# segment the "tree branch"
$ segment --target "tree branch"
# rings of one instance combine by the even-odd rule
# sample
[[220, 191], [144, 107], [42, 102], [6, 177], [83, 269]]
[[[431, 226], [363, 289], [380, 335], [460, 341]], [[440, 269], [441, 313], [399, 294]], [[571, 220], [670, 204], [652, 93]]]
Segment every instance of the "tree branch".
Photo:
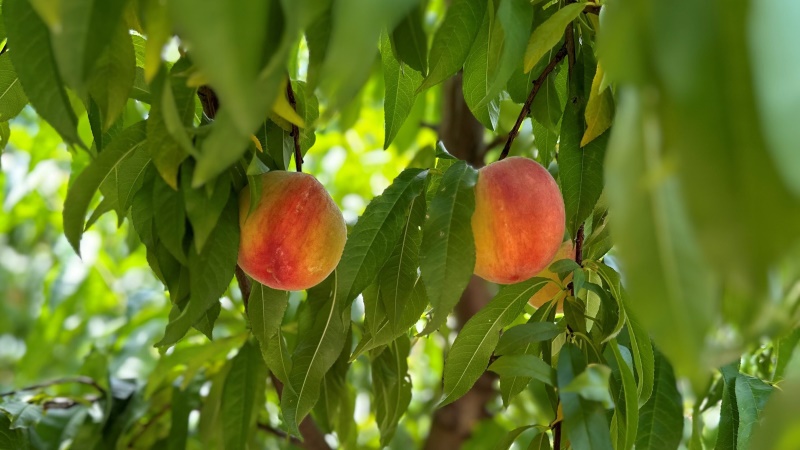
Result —
[[558, 51], [539, 76], [533, 83], [533, 86], [514, 125], [508, 134], [508, 138], [498, 160], [505, 159], [508, 155], [512, 144], [517, 135], [524, 120], [530, 112], [531, 106], [539, 90], [544, 83], [547, 77], [564, 58], [567, 54], [567, 47], [566, 42]]
[[76, 377], [72, 377], [56, 379], [50, 381], [32, 385], [15, 390], [2, 393], [0, 393], [0, 397], [10, 396], [21, 392], [44, 388], [62, 384], [70, 384], [74, 383], [87, 385], [92, 387], [100, 393], [104, 398], [107, 394], [105, 389], [99, 385], [96, 381], [89, 377], [81, 376]]
[[296, 446], [303, 447], [303, 442], [299, 439], [293, 436], [288, 435], [287, 433], [268, 424], [259, 422], [257, 425], [258, 429], [272, 434], [282, 439], [289, 441]]
[[555, 424], [554, 425], [552, 431], [553, 431], [554, 441], [553, 449], [556, 450], [561, 450], [561, 426], [562, 422], [560, 421]]
[[235, 276], [241, 292], [242, 296], [242, 300], [245, 308], [245, 312], [249, 311], [248, 310], [248, 305], [249, 299], [251, 292], [251, 282], [247, 276], [238, 264], [235, 269]]
[[[293, 123], [291, 125], [291, 135], [293, 139], [294, 147], [294, 153], [297, 172], [302, 172], [302, 167], [303, 159], [300, 144], [299, 127]], [[296, 100], [294, 94], [291, 82], [291, 78], [288, 77], [287, 86], [287, 94], [288, 100], [293, 109], [297, 112]]]

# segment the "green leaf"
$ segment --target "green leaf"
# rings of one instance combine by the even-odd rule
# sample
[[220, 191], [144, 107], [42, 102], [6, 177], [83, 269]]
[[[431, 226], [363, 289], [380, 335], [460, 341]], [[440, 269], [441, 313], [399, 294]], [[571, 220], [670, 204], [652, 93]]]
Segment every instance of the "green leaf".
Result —
[[387, 149], [395, 137], [411, 111], [416, 95], [415, 90], [422, 79], [422, 75], [410, 66], [400, 63], [395, 57], [388, 37], [384, 34], [381, 39], [381, 56], [385, 88], [384, 110], [385, 122], [385, 128], [384, 149]]
[[[652, 110], [645, 109], [633, 91], [624, 92], [610, 143], [606, 167], [607, 175], [606, 182], [613, 238], [616, 243], [621, 263], [626, 269], [626, 278], [631, 298], [629, 307], [642, 322], [680, 373], [701, 376], [701, 370], [713, 363], [704, 351], [705, 335], [710, 330], [715, 302], [714, 284], [707, 262], [703, 259], [680, 195], [681, 189], [675, 176], [664, 172], [664, 161], [656, 142], [646, 139], [643, 127], [646, 120], [655, 120]], [[601, 138], [592, 142], [584, 151], [596, 143]]]
[[609, 428], [604, 407], [601, 403], [585, 399], [577, 393], [566, 391], [564, 389], [586, 370], [586, 356], [574, 344], [568, 343], [562, 347], [558, 360], [558, 385], [564, 419], [564, 432], [573, 447], [587, 450], [612, 449]]
[[8, 414], [11, 421], [10, 426], [10, 430], [34, 427], [42, 418], [44, 413], [41, 406], [18, 400], [13, 400], [0, 403], [0, 410]]
[[[4, 150], [8, 143], [10, 138], [10, 127], [8, 122], [0, 122], [0, 155], [2, 154], [2, 150]], [[0, 166], [1, 168], [1, 163]]]
[[447, 9], [445, 17], [442, 23], [435, 33], [429, 57], [430, 65], [430, 70], [422, 85], [418, 88], [418, 92], [429, 88], [445, 80], [460, 70], [466, 60], [475, 39], [481, 27], [489, 2], [482, 0], [454, 0]]
[[335, 109], [343, 108], [354, 98], [369, 76], [377, 51], [377, 44], [384, 28], [393, 29], [396, 23], [412, 9], [417, 2], [413, 0], [341, 0], [333, 3], [332, 14], [333, 26], [322, 70], [324, 76], [320, 77], [320, 87], [330, 101], [330, 106]]
[[574, 3], [565, 6], [556, 12], [540, 26], [534, 29], [527, 46], [524, 57], [524, 70], [526, 73], [532, 70], [542, 57], [557, 44], [563, 35], [565, 29], [574, 19], [578, 17], [585, 7], [584, 3]]
[[638, 428], [639, 418], [638, 390], [635, 382], [633, 370], [625, 359], [622, 354], [621, 349], [626, 350], [625, 347], [620, 347], [617, 343], [616, 339], [612, 339], [607, 347], [613, 354], [614, 359], [611, 363], [615, 370], [619, 372], [622, 380], [623, 394], [624, 402], [615, 409], [615, 415], [619, 414], [621, 419], [617, 420], [617, 424], [622, 427], [624, 440], [618, 444], [615, 448], [622, 450], [628, 450], [632, 449], [636, 441], [636, 436]]
[[259, 343], [261, 348], [262, 354], [266, 353], [272, 339], [277, 333], [279, 329], [288, 305], [289, 295], [288, 291], [281, 291], [272, 289], [257, 282], [253, 281], [251, 285], [251, 292], [248, 301], [247, 315], [250, 322], [251, 331]]
[[160, 177], [155, 177], [153, 188], [154, 225], [160, 241], [175, 259], [183, 264], [187, 264], [187, 258], [184, 246], [184, 237], [186, 233], [186, 213], [182, 194], [173, 190]]
[[762, 412], [770, 395], [774, 388], [757, 378], [739, 373], [735, 385], [735, 392], [738, 411], [739, 423], [737, 437], [737, 448], [744, 449], [750, 448], [750, 442], [753, 432], [762, 416]]
[[[226, 207], [232, 200], [230, 199], [231, 191], [229, 177], [221, 176], [216, 179], [212, 193], [208, 195], [209, 188], [192, 188], [191, 183], [191, 165], [184, 165], [181, 178], [181, 189], [186, 207], [186, 214], [192, 226], [196, 251], [201, 253], [210, 240], [218, 223], [221, 219]], [[236, 219], [238, 224], [238, 215]]]
[[500, 331], [521, 314], [528, 299], [546, 284], [547, 280], [542, 278], [533, 278], [525, 282], [502, 287], [499, 293], [482, 309], [467, 322], [457, 336], [446, 358], [444, 369], [444, 396], [439, 405], [440, 407], [452, 402], [464, 395], [485, 371], [489, 363], [490, 358], [500, 338]]
[[551, 366], [538, 357], [530, 354], [523, 354], [519, 355], [508, 355], [502, 356], [489, 365], [488, 370], [495, 372], [501, 376], [510, 377], [522, 377], [535, 379], [551, 386], [555, 384], [555, 372]]
[[135, 194], [142, 188], [146, 175], [148, 169], [151, 163], [151, 159], [143, 144], [140, 144], [135, 151], [123, 159], [116, 170], [117, 204], [117, 208], [125, 214], [132, 205]]
[[51, 125], [70, 144], [82, 144], [77, 133], [77, 119], [69, 101], [56, 65], [50, 41], [50, 35], [46, 25], [40, 19], [27, 0], [4, 0], [3, 5], [3, 15], [8, 33], [8, 46], [14, 49], [9, 54], [25, 93], [39, 115]]
[[[400, 21], [394, 30], [391, 35], [391, 45], [397, 60], [401, 62], [417, 72], [424, 74], [427, 72], [428, 39], [423, 26], [424, 18], [424, 9], [421, 5], [417, 5]], [[421, 81], [421, 76], [413, 87], [415, 90]]]
[[[566, 94], [566, 69], [558, 70], [566, 64], [562, 62], [546, 79], [539, 90], [531, 106], [531, 116], [552, 133], [559, 133], [558, 124], [562, 117], [565, 108]], [[556, 52], [554, 48], [548, 53], [551, 59]], [[535, 70], [530, 73], [535, 73]]]
[[190, 274], [191, 294], [188, 304], [174, 320], [170, 321], [166, 328], [164, 338], [155, 345], [161, 347], [174, 344], [188, 331], [190, 327], [203, 318], [204, 314], [216, 303], [228, 287], [233, 276], [237, 260], [239, 243], [238, 209], [236, 201], [229, 201], [218, 222], [214, 228], [209, 238], [208, 243], [200, 254], [191, 246], [188, 256], [188, 265]]
[[469, 53], [464, 63], [462, 86], [464, 99], [473, 115], [486, 127], [493, 130], [496, 126], [499, 116], [499, 103], [496, 95], [488, 101], [482, 102], [489, 93], [489, 85], [499, 64], [503, 42], [503, 30], [498, 22], [493, 8], [488, 8], [483, 18], [482, 24], [474, 40]]
[[391, 441], [401, 417], [407, 409], [411, 399], [411, 380], [408, 374], [408, 366], [407, 359], [410, 349], [410, 342], [408, 336], [402, 336], [390, 344], [372, 363], [372, 377], [374, 397], [374, 407], [376, 418], [381, 434], [380, 446], [385, 446]]
[[29, 442], [24, 429], [11, 429], [11, 420], [3, 414], [0, 414], [0, 448], [25, 450], [29, 448]]
[[739, 417], [735, 387], [739, 372], [739, 361], [725, 365], [720, 370], [724, 384], [720, 409], [720, 417], [715, 448], [720, 450], [737, 448], [736, 444], [738, 435]]
[[655, 373], [655, 361], [654, 350], [648, 334], [642, 325], [628, 312], [626, 307], [626, 313], [627, 321], [632, 348], [639, 383], [637, 388], [639, 393], [639, 407], [643, 406], [651, 397], [654, 385]]
[[419, 258], [422, 235], [421, 227], [424, 225], [426, 208], [424, 195], [419, 195], [413, 199], [400, 237], [391, 255], [378, 275], [378, 281], [380, 288], [380, 297], [393, 335], [406, 328], [400, 320], [409, 304], [413, 289], [419, 277], [417, 272], [419, 265]]
[[602, 403], [605, 408], [612, 408], [614, 403], [609, 390], [609, 380], [611, 373], [611, 369], [606, 366], [594, 364], [589, 364], [586, 369], [575, 377], [565, 386], [559, 388], [561, 393], [575, 393], [586, 399]]
[[10, 55], [6, 52], [0, 56], [0, 122], [5, 122], [18, 115], [27, 104], [28, 99], [23, 90], [15, 69], [11, 62]]
[[551, 322], [531, 322], [515, 326], [507, 330], [501, 337], [494, 353], [497, 355], [516, 354], [518, 350], [532, 343], [550, 340], [564, 331], [561, 327]]
[[68, 191], [64, 205], [63, 218], [65, 235], [76, 253], [80, 254], [80, 242], [83, 232], [86, 215], [92, 198], [101, 185], [120, 168], [127, 157], [135, 153], [145, 142], [145, 122], [140, 122], [127, 128], [109, 144], [92, 163], [80, 173]]
[[88, 93], [100, 109], [102, 120], [103, 130], [108, 130], [124, 111], [131, 90], [135, 79], [135, 55], [131, 36], [126, 27], [120, 27], [110, 36], [111, 42], [95, 63], [95, 67], [88, 81]]
[[182, 390], [176, 386], [172, 390], [172, 398], [170, 408], [171, 424], [167, 441], [167, 450], [178, 450], [185, 449], [189, 431], [189, 417], [192, 410], [192, 402], [197, 395], [187, 390]]
[[[520, 333], [520, 331], [511, 331], [518, 327], [513, 327], [502, 334], [494, 353], [496, 355], [504, 354], [502, 350], [507, 350], [513, 354], [522, 354], [539, 356], [541, 353], [541, 345], [537, 342], [525, 343], [519, 342], [517, 345], [515, 337], [520, 335], [529, 336], [527, 333]], [[506, 377], [500, 376], [500, 389], [501, 395], [504, 405], [509, 405], [511, 399], [522, 392], [530, 382], [532, 378], [524, 377]], [[527, 323], [529, 324], [542, 323], [551, 319], [551, 311], [554, 315], [554, 310], [549, 306], [538, 308], [531, 316]], [[506, 337], [510, 332], [510, 336]]]
[[425, 287], [421, 279], [422, 278], [418, 278], [411, 291], [408, 301], [401, 311], [401, 314], [395, 323], [390, 323], [388, 319], [385, 320], [378, 325], [375, 335], [371, 335], [368, 330], [351, 355], [350, 360], [354, 360], [361, 354], [366, 351], [388, 344], [404, 334], [419, 321], [428, 303]]
[[[186, 149], [172, 133], [167, 123], [170, 107], [178, 109], [178, 115], [184, 118], [183, 125], [190, 125], [194, 112], [194, 102], [195, 90], [185, 86], [178, 77], [171, 74], [168, 77], [164, 71], [152, 82], [152, 96], [155, 100], [151, 106], [148, 119], [148, 150], [152, 157], [154, 165], [165, 182], [174, 189], [178, 189], [177, 178], [180, 164], [188, 157]], [[181, 60], [173, 66], [173, 70], [186, 68], [185, 60]], [[176, 99], [181, 99], [180, 104], [176, 105]]]
[[259, 385], [263, 385], [267, 374], [266, 368], [255, 345], [248, 341], [239, 351], [233, 359], [230, 370], [225, 380], [222, 397], [221, 415], [222, 423], [222, 432], [226, 449], [238, 450], [247, 448], [251, 435], [255, 430], [255, 422], [258, 416], [253, 413], [254, 406], [257, 402], [261, 407], [265, 399], [258, 397]]
[[337, 360], [325, 376], [319, 401], [314, 409], [314, 417], [318, 425], [324, 433], [336, 432], [340, 446], [355, 447], [357, 434], [357, 425], [354, 418], [355, 411], [356, 393], [354, 388], [348, 381], [348, 374], [350, 367], [348, 359], [352, 343], [352, 333], [348, 333], [347, 339]]
[[458, 161], [446, 171], [430, 205], [427, 221], [424, 225], [420, 269], [433, 309], [431, 319], [422, 333], [429, 333], [439, 328], [455, 306], [472, 275], [475, 263], [475, 250], [471, 224], [471, 219], [474, 209], [474, 187], [477, 180], [478, 172], [463, 161]]
[[332, 26], [331, 9], [329, 4], [325, 9], [310, 26], [306, 27], [305, 34], [306, 39], [309, 50], [309, 58], [306, 82], [307, 81], [310, 91], [316, 90], [319, 80], [319, 75], [326, 55], [331, 33]]
[[640, 410], [640, 417], [635, 447], [639, 449], [658, 449], [662, 450], [677, 449], [681, 441], [683, 433], [683, 415], [682, 398], [677, 389], [673, 370], [667, 359], [657, 351], [655, 361], [655, 382], [652, 395], [648, 401]]
[[262, 354], [267, 365], [271, 373], [274, 374], [285, 386], [288, 382], [291, 371], [292, 364], [291, 357], [280, 329], [278, 329], [266, 346], [266, 350], [262, 346]]
[[337, 268], [338, 278], [337, 297], [341, 298], [343, 303], [348, 303], [358, 295], [363, 289], [374, 281], [380, 270], [391, 255], [395, 245], [403, 232], [403, 226], [411, 204], [421, 192], [428, 171], [419, 169], [405, 169], [382, 194], [371, 201], [348, 237], [342, 257]]
[[[743, 313], [736, 319], [743, 328], [751, 324], [763, 302], [750, 300], [768, 290], [768, 272], [778, 259], [788, 254], [787, 242], [796, 242], [800, 237], [800, 198], [784, 182], [787, 169], [778, 168], [788, 158], [774, 159], [761, 129], [772, 129], [771, 125], [760, 126], [776, 116], [776, 112], [759, 116], [760, 109], [755, 97], [752, 72], [760, 61], [769, 65], [756, 73], [775, 68], [775, 55], [749, 59], [757, 47], [751, 46], [752, 15], [748, 8], [727, 9], [725, 4], [705, 5], [695, 2], [688, 2], [671, 9], [669, 18], [657, 22], [660, 33], [653, 33], [648, 55], [676, 55], [668, 64], [647, 62], [659, 84], [656, 98], [673, 100], [658, 104], [656, 113], [665, 152], [674, 166], [681, 188], [679, 193], [697, 237], [697, 244], [706, 258], [705, 265], [713, 268], [732, 289], [741, 293]], [[676, 40], [670, 30], [686, 32], [687, 40]], [[780, 220], [763, 220], [776, 211], [782, 211]], [[709, 304], [693, 292], [692, 304]], [[680, 18], [691, 17], [696, 21], [690, 27]], [[790, 98], [781, 93], [780, 101], [792, 106]], [[793, 10], [781, 9], [777, 14], [797, 15]], [[778, 70], [791, 70], [791, 66], [781, 63]], [[779, 51], [786, 44], [773, 47], [769, 52]], [[775, 90], [786, 84], [776, 80]], [[717, 24], [712, 27], [705, 26], [709, 20]], [[657, 8], [654, 13], [660, 16], [661, 9]], [[670, 351], [670, 360], [677, 363]], [[761, 8], [771, 8], [771, 2]]]
[[585, 112], [586, 129], [579, 146], [584, 147], [590, 142], [604, 133], [611, 126], [613, 115], [613, 97], [610, 90], [602, 90], [601, 86], [604, 75], [601, 64], [597, 64], [597, 68], [591, 85], [591, 89]]
[[500, 31], [500, 39], [502, 48], [498, 53], [499, 58], [495, 66], [490, 69], [490, 75], [487, 81], [487, 87], [485, 97], [479, 101], [479, 105], [486, 105], [495, 100], [511, 77], [520, 60], [525, 55], [526, 41], [530, 32], [533, 15], [533, 9], [528, 0], [500, 0], [497, 12], [497, 25]]
[[791, 44], [786, 25], [795, 22], [800, 15], [800, 10], [794, 2], [782, 0], [769, 0], [753, 4], [749, 14], [750, 18], [749, 43], [754, 90], [763, 128], [771, 157], [775, 160], [775, 165], [785, 185], [792, 190], [795, 196], [800, 195], [800, 163], [794, 152], [796, 142], [800, 139], [799, 130], [790, 119], [797, 109], [800, 97], [791, 74], [797, 65], [796, 56], [798, 49]]
[[144, 47], [142, 62], [139, 66], [144, 68], [144, 72], [145, 80], [149, 82], [156, 76], [161, 65], [161, 57], [163, 48], [169, 40], [172, 34], [172, 24], [169, 17], [166, 3], [156, 0], [145, 0], [141, 15], [144, 20], [144, 30], [147, 37]]
[[309, 330], [305, 330], [300, 334], [300, 338], [292, 356], [292, 365], [287, 384], [284, 388], [281, 404], [281, 408], [286, 425], [290, 433], [300, 435], [298, 426], [315, 405], [320, 395], [321, 383], [326, 373], [338, 358], [344, 345], [349, 327], [349, 307], [342, 307], [337, 303], [345, 301], [337, 295], [338, 270], [331, 275], [333, 282], [329, 289], [321, 289], [317, 299], [312, 300], [312, 292], [309, 293], [309, 305], [314, 307], [307, 310], [312, 315], [313, 323]]
[[590, 216], [598, 199], [603, 190], [604, 185], [603, 174], [603, 164], [608, 138], [607, 134], [596, 139], [582, 149], [579, 144], [584, 130], [584, 121], [581, 109], [581, 100], [573, 96], [567, 103], [562, 122], [559, 149], [559, 180], [564, 198], [567, 229], [571, 236], [575, 236], [578, 229], [585, 219]]
[[558, 134], [549, 129], [535, 120], [532, 121], [532, 126], [537, 152], [536, 161], [546, 167], [547, 167], [553, 159], [558, 141]]
[[181, 31], [181, 39], [191, 45], [193, 61], [214, 89], [223, 107], [220, 111], [226, 111], [226, 124], [232, 124], [238, 135], [248, 136], [265, 115], [257, 113], [269, 110], [277, 93], [277, 85], [271, 91], [259, 92], [256, 81], [265, 63], [268, 29], [264, 24], [269, 23], [271, 14], [282, 14], [279, 8], [271, 8], [271, 1], [255, 2], [236, 0], [227, 2], [180, 0], [173, 0], [168, 3], [173, 21]]
[[[126, 2], [122, 0], [74, 0], [61, 3], [61, 20], [58, 26], [50, 28], [52, 32], [52, 42], [59, 70], [68, 84], [82, 94], [86, 91], [86, 84], [94, 67], [98, 64], [105, 49], [110, 45], [114, 48], [115, 32], [122, 30], [120, 21]], [[132, 47], [129, 53], [125, 52], [123, 57], [133, 56]], [[128, 45], [132, 45], [128, 36]], [[104, 121], [110, 125], [113, 121]], [[121, 49], [116, 48], [114, 54]], [[125, 27], [125, 34], [129, 36]]]

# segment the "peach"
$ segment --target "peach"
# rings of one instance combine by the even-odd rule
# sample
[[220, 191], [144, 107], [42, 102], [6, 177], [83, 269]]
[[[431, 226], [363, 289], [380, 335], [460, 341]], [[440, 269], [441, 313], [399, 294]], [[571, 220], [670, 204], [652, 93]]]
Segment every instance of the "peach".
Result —
[[511, 157], [488, 165], [480, 170], [475, 188], [475, 208], [471, 222], [476, 249], [476, 261], [474, 273], [489, 281], [501, 284], [512, 284], [531, 278], [543, 270], [552, 260], [561, 244], [565, 227], [565, 212], [564, 203], [557, 183], [545, 168], [531, 159], [519, 157]]
[[245, 187], [240, 194], [240, 226], [241, 230], [238, 262], [243, 271], [257, 281], [274, 289], [287, 290], [301, 290], [309, 288], [321, 282], [334, 270], [342, 255], [346, 239], [346, 226], [341, 212], [321, 183], [310, 174], [284, 171], [273, 171], [259, 176], [256, 181], [261, 187], [257, 205], [250, 211], [250, 186]]
[[[564, 259], [570, 259], [574, 260], [576, 254], [573, 241], [567, 239], [561, 246], [547, 267], [535, 276], [540, 277], [547, 278], [554, 281], [547, 284], [531, 297], [529, 304], [537, 308], [541, 307], [545, 303], [553, 299], [561, 290], [560, 285], [565, 286], [572, 281], [572, 274], [568, 275], [562, 283], [557, 274], [549, 270], [549, 266], [554, 262]], [[560, 312], [562, 301], [559, 301], [558, 309]]]

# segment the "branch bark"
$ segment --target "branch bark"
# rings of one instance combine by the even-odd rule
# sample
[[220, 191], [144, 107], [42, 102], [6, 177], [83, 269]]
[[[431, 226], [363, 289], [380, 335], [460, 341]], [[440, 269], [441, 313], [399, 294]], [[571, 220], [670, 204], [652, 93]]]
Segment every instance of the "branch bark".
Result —
[[0, 393], [0, 397], [10, 396], [21, 392], [35, 390], [62, 384], [83, 384], [92, 387], [100, 393], [101, 397], [105, 397], [107, 394], [106, 390], [97, 383], [94, 379], [83, 376], [74, 377], [61, 378], [24, 387], [19, 389]]

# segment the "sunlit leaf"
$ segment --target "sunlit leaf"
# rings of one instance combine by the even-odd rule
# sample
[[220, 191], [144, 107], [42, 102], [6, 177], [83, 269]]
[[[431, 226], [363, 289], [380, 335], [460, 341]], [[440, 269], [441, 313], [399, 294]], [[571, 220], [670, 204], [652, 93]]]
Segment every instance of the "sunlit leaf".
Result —
[[482, 0], [454, 0], [448, 8], [444, 19], [434, 36], [429, 58], [429, 73], [418, 90], [423, 90], [440, 83], [454, 74], [463, 66], [483, 21], [489, 2]]
[[28, 102], [28, 99], [23, 90], [8, 53], [5, 53], [0, 56], [0, 122], [4, 122], [9, 120], [19, 114]]
[[524, 70], [526, 73], [530, 71], [546, 53], [556, 45], [564, 34], [565, 27], [572, 22], [581, 13], [584, 8], [584, 4], [580, 3], [574, 3], [565, 6], [557, 11], [546, 21], [534, 30], [530, 37], [524, 56]]
[[389, 39], [384, 33], [381, 39], [381, 45], [380, 49], [385, 87], [385, 97], [384, 102], [385, 128], [384, 149], [388, 148], [411, 111], [416, 95], [415, 90], [422, 80], [421, 74], [410, 66], [404, 64], [395, 59]]
[[585, 111], [585, 116], [586, 130], [579, 145], [584, 148], [589, 142], [602, 135], [611, 125], [613, 116], [613, 97], [610, 90], [602, 90], [601, 85], [604, 75], [604, 71], [599, 63], [592, 82], [591, 89]]

